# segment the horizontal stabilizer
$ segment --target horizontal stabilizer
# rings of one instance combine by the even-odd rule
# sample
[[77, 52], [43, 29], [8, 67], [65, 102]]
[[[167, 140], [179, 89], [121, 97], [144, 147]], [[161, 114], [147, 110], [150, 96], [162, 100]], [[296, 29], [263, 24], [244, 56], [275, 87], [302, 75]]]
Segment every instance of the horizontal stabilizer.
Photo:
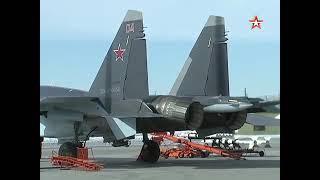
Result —
[[196, 130], [198, 134], [198, 137], [203, 138], [207, 136], [219, 133], [232, 133], [234, 132], [226, 127], [215, 127], [217, 128], [202, 129]]
[[280, 100], [274, 100], [270, 101], [264, 101], [258, 103], [263, 107], [266, 106], [270, 106], [279, 105], [280, 104]]
[[249, 113], [247, 116], [247, 118], [246, 123], [251, 124], [257, 126], [280, 126], [280, 120], [275, 118], [276, 117], [269, 117], [261, 115], [254, 113]]
[[136, 134], [136, 119], [134, 118], [125, 118], [121, 119], [108, 116], [106, 119], [113, 133], [117, 140], [124, 139], [124, 138], [132, 136]]

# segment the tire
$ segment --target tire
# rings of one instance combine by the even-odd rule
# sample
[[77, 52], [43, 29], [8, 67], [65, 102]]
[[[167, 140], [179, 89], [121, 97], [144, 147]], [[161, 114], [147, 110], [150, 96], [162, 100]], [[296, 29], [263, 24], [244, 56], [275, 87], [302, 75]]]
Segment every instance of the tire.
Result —
[[157, 142], [150, 140], [148, 140], [144, 143], [141, 154], [142, 156], [142, 160], [145, 162], [153, 163], [157, 161], [158, 161], [160, 154], [160, 149], [158, 143], [155, 143]]
[[41, 137], [40, 135], [40, 160], [42, 156], [42, 142], [44, 141], [44, 137]]
[[259, 154], [260, 157], [263, 157], [264, 156], [264, 152], [262, 151], [260, 151]]
[[206, 157], [209, 157], [210, 153], [208, 152], [206, 152]]
[[201, 158], [205, 158], [209, 156], [209, 154], [210, 153], [206, 152], [201, 151]]
[[40, 141], [40, 160], [42, 156], [42, 143]]
[[77, 156], [77, 145], [74, 143], [70, 142], [66, 142], [62, 144], [59, 149], [58, 155], [61, 156], [67, 156], [76, 158]]

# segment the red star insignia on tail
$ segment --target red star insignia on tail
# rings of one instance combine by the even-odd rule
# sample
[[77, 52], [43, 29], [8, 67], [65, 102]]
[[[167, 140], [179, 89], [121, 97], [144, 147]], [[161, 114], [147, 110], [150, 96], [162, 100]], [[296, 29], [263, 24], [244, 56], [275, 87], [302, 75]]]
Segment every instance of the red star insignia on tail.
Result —
[[259, 20], [257, 16], [255, 16], [254, 19], [248, 21], [252, 23], [252, 28], [250, 29], [254, 29], [255, 27], [259, 27], [257, 28], [261, 29], [261, 22], [263, 22], [263, 20]]
[[113, 50], [116, 55], [116, 60], [117, 62], [119, 58], [120, 59], [123, 61], [123, 60], [125, 49], [121, 49], [120, 44], [118, 45], [118, 49]]

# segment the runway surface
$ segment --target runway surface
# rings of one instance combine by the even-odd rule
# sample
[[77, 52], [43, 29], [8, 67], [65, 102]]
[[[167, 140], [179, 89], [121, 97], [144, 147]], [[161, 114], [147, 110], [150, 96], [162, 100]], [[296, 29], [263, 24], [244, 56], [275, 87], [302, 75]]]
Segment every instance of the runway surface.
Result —
[[[59, 147], [55, 144], [44, 144], [42, 151], [42, 158], [40, 161], [40, 179], [45, 180], [61, 180], [65, 179], [72, 180], [80, 180], [84, 179], [95, 180], [104, 179], [102, 180], [111, 179], [150, 180], [166, 180], [173, 179], [194, 180], [207, 179], [228, 180], [232, 179], [241, 180], [269, 180], [280, 179], [280, 145], [279, 140], [272, 140], [270, 141], [272, 148], [265, 148], [265, 157], [260, 157], [257, 155], [251, 155], [250, 157], [246, 157], [247, 160], [236, 160], [215, 156], [210, 156], [207, 158], [196, 158], [168, 159], [160, 158], [158, 162], [153, 164], [145, 163], [136, 161], [137, 155], [139, 154], [141, 147], [140, 143], [131, 145], [130, 147], [113, 147], [109, 145], [101, 144], [88, 144], [88, 147], [92, 148], [94, 158], [100, 163], [104, 164], [104, 169], [97, 172], [89, 172], [78, 170], [65, 170], [52, 166], [50, 162], [50, 158], [53, 150], [57, 152]], [[89, 157], [92, 157], [90, 150], [89, 151]]]

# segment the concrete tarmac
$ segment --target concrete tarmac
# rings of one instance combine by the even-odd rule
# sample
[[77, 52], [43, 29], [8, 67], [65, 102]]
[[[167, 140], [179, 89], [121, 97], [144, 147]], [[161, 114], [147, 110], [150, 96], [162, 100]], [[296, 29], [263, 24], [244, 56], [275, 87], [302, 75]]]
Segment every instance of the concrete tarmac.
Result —
[[89, 158], [94, 157], [97, 162], [104, 164], [104, 169], [97, 172], [91, 172], [71, 169], [65, 170], [52, 166], [50, 162], [50, 158], [53, 150], [57, 152], [59, 146], [55, 144], [43, 144], [42, 157], [40, 161], [40, 179], [45, 180], [61, 180], [65, 179], [72, 180], [79, 180], [86, 179], [93, 180], [104, 179], [102, 180], [111, 179], [120, 180], [124, 179], [141, 180], [160, 180], [177, 179], [190, 180], [209, 179], [228, 180], [232, 179], [241, 180], [269, 180], [280, 179], [280, 146], [279, 141], [271, 141], [272, 148], [266, 148], [264, 158], [254, 154], [246, 157], [247, 160], [237, 160], [211, 155], [207, 158], [187, 158], [175, 159], [173, 158], [165, 159], [161, 157], [157, 163], [152, 164], [136, 161], [141, 148], [141, 144], [134, 144], [129, 147], [113, 147], [109, 145], [101, 144], [88, 144], [88, 148], [92, 148], [93, 156], [89, 149]]

